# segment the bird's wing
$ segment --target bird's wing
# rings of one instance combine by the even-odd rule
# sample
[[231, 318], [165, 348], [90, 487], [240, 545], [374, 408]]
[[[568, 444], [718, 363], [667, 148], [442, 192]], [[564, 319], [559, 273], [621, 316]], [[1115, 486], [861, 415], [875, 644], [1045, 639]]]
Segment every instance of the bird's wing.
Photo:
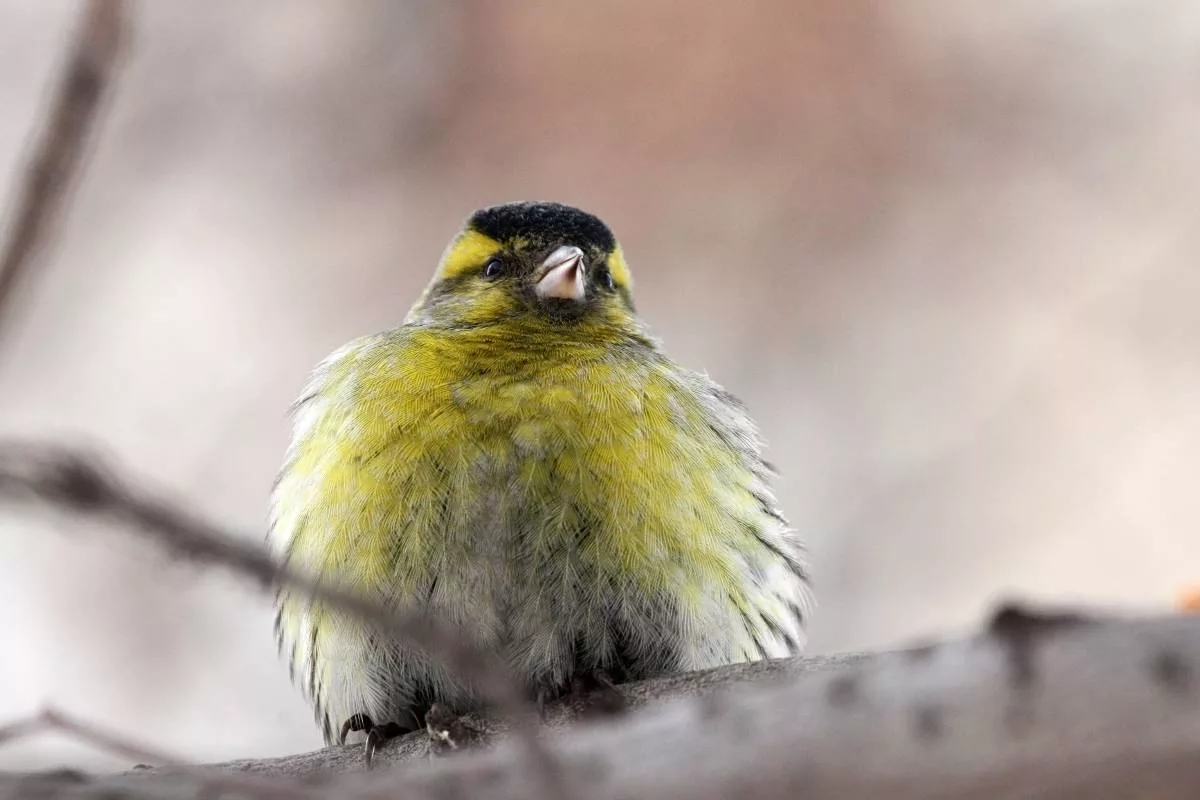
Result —
[[798, 653], [804, 646], [804, 629], [813, 605], [813, 600], [804, 548], [800, 538], [780, 509], [770, 485], [776, 471], [763, 457], [763, 441], [743, 402], [704, 375], [692, 374], [691, 379], [696, 393], [701, 399], [711, 430], [728, 449], [736, 453], [745, 471], [745, 484], [741, 487], [755, 507], [748, 530], [756, 546], [746, 555], [751, 574], [756, 576], [759, 592], [749, 597], [748, 607], [743, 613], [751, 638], [764, 658]]
[[[355, 424], [354, 402], [360, 362], [375, 350], [382, 335], [357, 339], [331, 354], [316, 367], [299, 399], [292, 406], [293, 436], [271, 496], [268, 547], [277, 558], [319, 579], [325, 561], [319, 554], [329, 547], [333, 533], [326, 524], [331, 513], [329, 491], [331, 471], [339, 468], [336, 449], [332, 446], [347, 426]], [[300, 687], [312, 706], [327, 743], [333, 741], [333, 728], [347, 712], [340, 708], [347, 687], [327, 685], [329, 680], [318, 652], [333, 646], [332, 637], [362, 637], [359, 633], [332, 624], [325, 611], [284, 587], [276, 597], [275, 633], [281, 655], [287, 661], [293, 682]], [[297, 561], [294, 557], [299, 547], [306, 557]]]

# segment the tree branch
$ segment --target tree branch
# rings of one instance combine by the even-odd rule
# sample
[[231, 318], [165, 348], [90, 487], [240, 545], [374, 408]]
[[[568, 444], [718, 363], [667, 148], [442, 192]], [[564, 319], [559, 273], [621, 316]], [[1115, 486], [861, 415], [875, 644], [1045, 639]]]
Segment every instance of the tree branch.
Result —
[[[114, 732], [55, 709], [48, 708], [33, 716], [0, 726], [0, 746], [18, 739], [28, 738], [44, 732], [62, 733], [110, 753], [139, 761], [149, 761], [170, 766], [178, 773], [187, 775], [198, 784], [215, 790], [252, 791], [257, 798], [313, 796], [308, 787], [299, 781], [280, 776], [268, 781], [245, 771], [215, 770], [189, 765], [178, 759], [134, 741], [122, 734]], [[23, 785], [44, 780], [75, 783], [87, 781], [86, 775], [70, 770], [61, 770], [49, 774], [22, 776], [20, 781]]]
[[45, 731], [55, 731], [68, 734], [94, 744], [104, 750], [128, 758], [170, 765], [179, 765], [184, 763], [179, 759], [135, 742], [52, 708], [47, 708], [32, 716], [0, 726], [0, 747], [19, 738], [26, 738]]
[[39, 245], [43, 242], [62, 206], [67, 192], [82, 161], [89, 134], [95, 124], [97, 113], [118, 69], [126, 35], [122, 0], [91, 0], [83, 16], [80, 28], [72, 45], [65, 73], [57, 90], [46, 127], [35, 147], [14, 207], [9, 236], [0, 258], [0, 321], [3, 317], [15, 287], [33, 262]]
[[[637, 797], [649, 800], [777, 800], [801, 796], [809, 800], [1021, 797], [1193, 798], [1200, 781], [1200, 619], [1188, 616], [1135, 620], [1094, 620], [1077, 616], [1035, 616], [1008, 609], [977, 637], [879, 655], [742, 665], [625, 687], [632, 703], [652, 706], [611, 724], [575, 726], [554, 735], [548, 743], [572, 796], [588, 800]], [[357, 747], [337, 747], [282, 759], [236, 762], [210, 767], [212, 777], [233, 772], [270, 780], [297, 780], [324, 797], [524, 799], [537, 788], [506, 740], [491, 749], [366, 773], [349, 771], [362, 762]], [[31, 800], [53, 789], [78, 798], [190, 798], [212, 793], [201, 772], [166, 769], [92, 778], [75, 774], [0, 777], [0, 800]], [[381, 763], [396, 764], [425, 753], [418, 735], [411, 735], [380, 753]], [[253, 783], [238, 788], [239, 797], [265, 797]], [[572, 709], [560, 709], [558, 722], [571, 717]]]

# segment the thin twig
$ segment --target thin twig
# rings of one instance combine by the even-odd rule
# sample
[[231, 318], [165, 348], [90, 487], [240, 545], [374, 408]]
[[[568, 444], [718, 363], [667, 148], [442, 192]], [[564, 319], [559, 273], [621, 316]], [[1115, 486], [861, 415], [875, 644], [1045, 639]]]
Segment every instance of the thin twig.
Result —
[[172, 766], [183, 765], [183, 760], [134, 742], [121, 734], [105, 730], [93, 724], [56, 709], [47, 707], [37, 714], [0, 726], [0, 746], [22, 738], [49, 731], [67, 733], [113, 754], [136, 761], [149, 762]]
[[125, 40], [125, 20], [122, 0], [90, 0], [72, 45], [66, 70], [57, 90], [45, 129], [35, 147], [14, 207], [9, 236], [0, 259], [0, 320], [18, 282], [29, 269], [39, 248], [62, 208], [63, 202], [81, 163], [101, 102], [107, 94], [118, 67]]
[[142, 533], [182, 559], [224, 567], [248, 577], [265, 588], [283, 584], [304, 595], [356, 617], [395, 638], [411, 642], [478, 687], [512, 723], [544, 785], [546, 798], [567, 798], [556, 764], [538, 737], [535, 720], [510, 673], [499, 659], [471, 644], [459, 630], [422, 615], [399, 615], [346, 590], [320, 583], [277, 561], [261, 546], [235, 536], [193, 516], [162, 499], [134, 489], [114, 477], [112, 470], [101, 467], [94, 458], [57, 446], [0, 443], [0, 496], [31, 497], [77, 514], [109, 518]]
[[59, 710], [48, 707], [37, 714], [0, 725], [0, 746], [46, 732], [64, 733], [115, 755], [141, 762], [153, 762], [194, 779], [203, 786], [214, 790], [249, 791], [261, 798], [324, 797], [325, 793], [297, 780], [281, 776], [268, 779], [258, 776], [225, 772], [187, 765], [183, 760], [133, 741], [124, 735], [101, 727]]

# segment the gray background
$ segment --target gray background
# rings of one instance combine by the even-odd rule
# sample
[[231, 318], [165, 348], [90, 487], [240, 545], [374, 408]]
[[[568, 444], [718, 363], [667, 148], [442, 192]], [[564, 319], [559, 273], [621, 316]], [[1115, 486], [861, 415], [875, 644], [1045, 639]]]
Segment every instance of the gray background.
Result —
[[[609, 220], [627, 249], [641, 309], [678, 359], [709, 373], [747, 401], [768, 437], [784, 506], [809, 541], [821, 605], [811, 633], [814, 652], [879, 646], [965, 629], [1003, 594], [1155, 610], [1200, 576], [1194, 481], [1200, 459], [1200, 274], [1195, 265], [1200, 147], [1200, 6], [1187, 0], [1020, 0], [1004, 3], [755, 0], [738, 6], [682, 0], [403, 2], [220, 2], [138, 4], [135, 46], [61, 238], [22, 293], [0, 341], [0, 434], [63, 436], [104, 447], [153, 485], [250, 537], [262, 536], [266, 496], [287, 439], [286, 409], [315, 361], [349, 338], [394, 324], [410, 306], [460, 219], [476, 206], [512, 199], [556, 199], [583, 205]], [[0, 721], [50, 702], [193, 759], [263, 756], [317, 746], [317, 732], [273, 651], [268, 600], [231, 579], [172, 565], [140, 544], [63, 518], [3, 510], [0, 524]], [[8, 198], [80, 4], [58, 0], [0, 2], [0, 185]], [[50, 736], [0, 750], [0, 768], [57, 763], [124, 764]]]

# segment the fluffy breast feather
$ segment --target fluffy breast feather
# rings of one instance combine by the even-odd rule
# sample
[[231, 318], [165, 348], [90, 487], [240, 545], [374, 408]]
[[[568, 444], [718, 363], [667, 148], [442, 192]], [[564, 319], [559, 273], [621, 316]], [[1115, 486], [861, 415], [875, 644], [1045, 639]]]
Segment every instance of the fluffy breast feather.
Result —
[[[529, 639], [540, 626], [564, 635], [607, 614], [636, 618], [647, 597], [666, 596], [677, 613], [681, 670], [798, 651], [810, 598], [799, 544], [774, 502], [757, 432], [741, 404], [703, 376], [678, 369], [645, 340], [529, 347], [477, 337], [470, 347], [445, 335], [406, 328], [353, 342], [322, 363], [295, 409], [293, 441], [272, 498], [271, 547], [298, 567], [400, 606], [431, 604], [486, 639], [523, 640], [518, 668], [560, 656], [553, 642]], [[337, 670], [328, 663], [333, 641], [345, 652], [364, 645], [347, 623], [282, 594], [278, 624], [280, 643], [321, 718], [330, 697], [363, 693], [367, 667], [347, 658]], [[634, 631], [647, 641], [665, 631]]]

